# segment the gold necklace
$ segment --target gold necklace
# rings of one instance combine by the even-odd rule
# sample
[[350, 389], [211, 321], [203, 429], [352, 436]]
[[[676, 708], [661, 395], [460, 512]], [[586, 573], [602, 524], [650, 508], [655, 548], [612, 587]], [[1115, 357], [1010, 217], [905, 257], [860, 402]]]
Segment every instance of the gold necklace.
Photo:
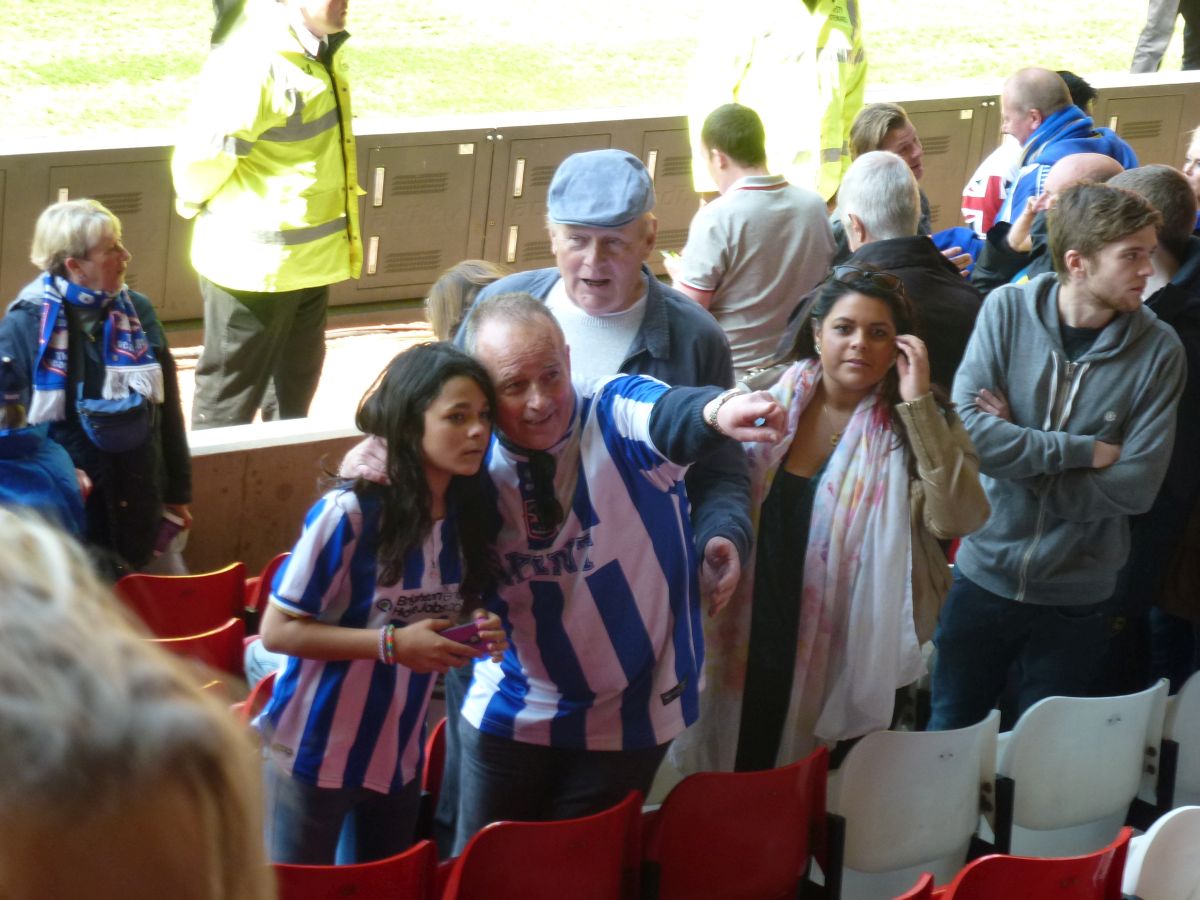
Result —
[[822, 409], [831, 432], [830, 443], [831, 447], [836, 447], [839, 443], [844, 432], [844, 426], [842, 431], [834, 430], [833, 420], [827, 405], [823, 400], [822, 405]]

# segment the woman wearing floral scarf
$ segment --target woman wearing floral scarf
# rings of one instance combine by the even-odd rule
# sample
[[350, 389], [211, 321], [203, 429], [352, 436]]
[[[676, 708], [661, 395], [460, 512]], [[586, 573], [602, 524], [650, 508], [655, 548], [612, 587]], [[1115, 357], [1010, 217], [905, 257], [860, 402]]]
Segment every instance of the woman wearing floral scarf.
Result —
[[787, 435], [776, 445], [749, 445], [756, 544], [728, 610], [707, 623], [706, 680], [700, 720], [674, 743], [672, 757], [682, 771], [765, 769], [799, 759], [817, 747], [889, 727], [896, 689], [915, 680], [924, 670], [920, 647], [930, 636], [949, 583], [949, 569], [937, 540], [959, 537], [982, 525], [989, 508], [979, 481], [977, 456], [956, 414], [931, 391], [927, 351], [915, 332], [914, 313], [898, 278], [872, 269], [840, 265], [821, 289], [795, 348], [795, 362], [770, 391], [788, 412]]
[[35, 228], [31, 259], [43, 273], [23, 289], [0, 323], [0, 355], [11, 356], [28, 376], [31, 390], [24, 399], [30, 425], [43, 425], [90, 480], [93, 487], [86, 501], [87, 540], [102, 551], [113, 575], [145, 566], [153, 557], [165, 510], [189, 525], [190, 460], [174, 364], [161, 326], [148, 298], [127, 288], [124, 275], [131, 256], [122, 243], [119, 219], [94, 199], [56, 202], [41, 213]]

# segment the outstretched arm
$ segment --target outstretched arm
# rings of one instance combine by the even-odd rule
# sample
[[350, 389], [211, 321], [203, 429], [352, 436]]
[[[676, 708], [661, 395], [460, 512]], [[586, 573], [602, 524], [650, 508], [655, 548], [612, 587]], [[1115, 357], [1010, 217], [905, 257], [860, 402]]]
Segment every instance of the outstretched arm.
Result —
[[730, 439], [743, 443], [754, 442], [774, 443], [785, 428], [785, 414], [771, 395], [764, 391], [750, 393], [735, 389], [724, 391], [711, 387], [675, 387], [666, 391], [656, 403], [650, 417], [650, 438], [659, 452], [676, 464], [687, 465], [717, 449], [723, 441]]

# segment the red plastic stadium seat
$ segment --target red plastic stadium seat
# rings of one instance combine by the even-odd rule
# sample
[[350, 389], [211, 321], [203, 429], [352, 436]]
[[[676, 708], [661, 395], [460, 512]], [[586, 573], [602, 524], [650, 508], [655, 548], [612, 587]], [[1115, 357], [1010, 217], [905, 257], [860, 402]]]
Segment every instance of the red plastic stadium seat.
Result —
[[943, 900], [1008, 900], [1015, 897], [1027, 897], [1042, 900], [1121, 900], [1122, 875], [1132, 829], [1124, 826], [1113, 843], [1094, 853], [1075, 857], [1041, 858], [991, 855], [975, 860], [962, 869], [951, 884], [936, 895]]
[[641, 794], [632, 791], [620, 804], [592, 816], [553, 822], [499, 822], [490, 824], [473, 836], [450, 870], [443, 900], [612, 900], [627, 895], [635, 872], [628, 857], [631, 830], [636, 834], [640, 824]]
[[687, 776], [669, 792], [656, 816], [647, 825], [644, 846], [648, 890], [657, 882], [657, 896], [663, 900], [704, 897], [708, 900], [770, 900], [795, 897], [813, 855], [825, 850], [825, 791], [829, 752], [821, 747], [803, 760], [777, 769], [752, 772], [703, 772]]
[[242, 615], [244, 605], [245, 565], [237, 562], [215, 572], [178, 576], [134, 574], [120, 578], [115, 587], [116, 593], [142, 620], [153, 634], [162, 638], [182, 637], [208, 631], [219, 626], [232, 616]]
[[222, 626], [197, 634], [167, 638], [155, 638], [152, 642], [175, 654], [202, 662], [211, 668], [239, 676], [243, 675], [243, 649], [244, 623], [236, 617], [231, 617]]
[[259, 714], [269, 701], [273, 693], [274, 685], [279, 673], [278, 671], [272, 671], [257, 683], [246, 700], [232, 704], [230, 708], [241, 724], [248, 725]]
[[425, 766], [422, 779], [422, 792], [430, 795], [435, 808], [442, 783], [446, 748], [446, 718], [442, 717], [434, 727], [427, 738]]
[[358, 897], [364, 900], [433, 900], [436, 862], [436, 847], [431, 841], [421, 841], [402, 853], [381, 861], [347, 865], [318, 866], [274, 864], [279, 900], [325, 900], [329, 898]]
[[265, 606], [277, 571], [290, 555], [290, 551], [278, 554], [267, 563], [260, 574], [246, 579], [244, 588], [245, 606], [247, 613], [261, 613]]
[[422, 775], [420, 807], [417, 820], [416, 836], [423, 838], [434, 838], [434, 819], [443, 778], [446, 749], [446, 718], [442, 717], [429, 733], [425, 745], [425, 761]]

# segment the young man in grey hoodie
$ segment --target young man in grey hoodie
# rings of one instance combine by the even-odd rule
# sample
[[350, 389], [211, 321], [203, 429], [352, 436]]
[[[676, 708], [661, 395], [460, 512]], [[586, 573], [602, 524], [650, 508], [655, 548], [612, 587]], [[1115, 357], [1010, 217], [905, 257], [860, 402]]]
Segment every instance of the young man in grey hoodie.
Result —
[[988, 522], [960, 545], [951, 589], [934, 639], [938, 650], [933, 679], [931, 730], [960, 728], [981, 720], [1000, 698], [1011, 668], [1016, 662], [1016, 716], [1044, 696], [1085, 694], [1108, 642], [1109, 620], [1104, 608], [1129, 550], [1128, 516], [1145, 512], [1152, 504], [1167, 467], [1173, 443], [1176, 405], [1186, 376], [1183, 349], [1173, 330], [1142, 305], [1142, 293], [1152, 273], [1159, 214], [1137, 194], [1100, 184], [1079, 184], [1062, 192], [1048, 215], [1049, 244], [1056, 271], [993, 292], [985, 303], [955, 380], [952, 398], [979, 452], [982, 479], [993, 512]]

